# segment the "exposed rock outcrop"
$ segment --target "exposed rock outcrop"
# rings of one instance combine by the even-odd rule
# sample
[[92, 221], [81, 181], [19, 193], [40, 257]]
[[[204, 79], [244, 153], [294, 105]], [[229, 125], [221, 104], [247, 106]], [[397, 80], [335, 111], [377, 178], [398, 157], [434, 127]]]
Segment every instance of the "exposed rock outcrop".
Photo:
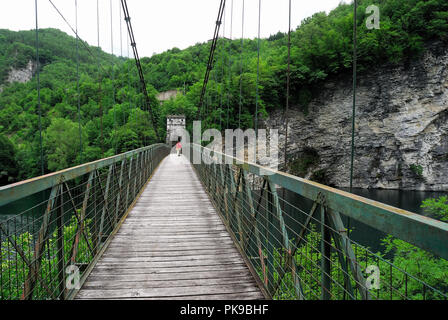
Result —
[[7, 83], [19, 82], [22, 83], [28, 82], [33, 77], [34, 73], [36, 70], [36, 64], [32, 61], [30, 60], [25, 68], [21, 69], [11, 69], [6, 80]]
[[[399, 67], [382, 66], [359, 75], [356, 115], [356, 124], [354, 174], [354, 187], [416, 190], [448, 190], [448, 46], [437, 42], [419, 59]], [[293, 159], [299, 157], [304, 151], [310, 148], [317, 151], [318, 161], [307, 168], [306, 178], [317, 172], [325, 175], [325, 179], [328, 184], [340, 187], [349, 187], [352, 99], [351, 76], [328, 80], [317, 96], [309, 103], [307, 116], [295, 106], [289, 113], [289, 132], [288, 155]], [[271, 114], [265, 126], [279, 129], [280, 162], [283, 162], [284, 131], [283, 114], [281, 110]]]

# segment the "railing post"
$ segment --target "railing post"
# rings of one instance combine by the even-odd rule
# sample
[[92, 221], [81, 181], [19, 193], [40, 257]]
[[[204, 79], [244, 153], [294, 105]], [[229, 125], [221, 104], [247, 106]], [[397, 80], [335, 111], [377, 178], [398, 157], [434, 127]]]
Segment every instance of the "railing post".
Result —
[[274, 257], [274, 241], [275, 241], [273, 233], [276, 228], [272, 228], [274, 222], [273, 217], [273, 196], [269, 189], [269, 183], [266, 184], [267, 192], [267, 198], [266, 196], [267, 207], [266, 205], [267, 210], [265, 218], [265, 233], [266, 231], [265, 238], [267, 240], [266, 249], [267, 247], [268, 275], [268, 289], [271, 294], [273, 293], [274, 283], [275, 264]]
[[149, 167], [150, 167], [149, 149], [145, 151], [145, 182], [149, 179], [150, 173]]
[[[84, 226], [84, 222], [86, 214], [88, 201], [89, 199], [90, 191], [94, 177], [94, 172], [96, 171], [92, 171], [89, 175], [87, 183], [82, 207], [79, 222], [77, 231], [73, 244], [71, 262], [73, 264], [75, 264], [78, 251], [79, 243], [82, 233], [83, 235]], [[89, 241], [88, 243], [88, 239], [86, 236], [86, 244], [90, 249]]]
[[123, 174], [125, 165], [126, 159], [124, 159], [121, 164], [120, 171], [119, 184], [118, 189], [119, 187], [119, 191], [117, 197], [115, 215], [114, 224], [118, 223], [119, 217], [118, 215], [120, 202], [121, 199], [122, 187]]
[[139, 192], [143, 185], [143, 166], [144, 154], [142, 153], [139, 154], [140, 158], [139, 167], [139, 171], [138, 176], [139, 174], [139, 179], [137, 191], [136, 195]]
[[140, 158], [138, 153], [136, 158], [135, 165], [135, 174], [133, 180], [134, 178], [133, 190], [133, 194], [131, 203], [135, 199], [137, 192], [137, 183], [139, 167], [139, 160]]
[[132, 169], [133, 157], [131, 157], [129, 161], [128, 174], [127, 184], [126, 199], [126, 210], [129, 206], [129, 194], [131, 186], [131, 179]]
[[221, 193], [223, 197], [223, 202], [225, 217], [228, 227], [230, 222], [229, 219], [228, 207], [227, 194], [227, 184], [226, 186], [225, 176], [222, 167], [225, 164], [221, 164], [219, 167], [219, 172], [221, 179]]
[[65, 300], [65, 263], [64, 259], [65, 255], [64, 250], [64, 227], [63, 223], [64, 209], [63, 192], [60, 193], [59, 200], [59, 208], [57, 216], [57, 248], [58, 270], [59, 297], [61, 300]]
[[[330, 221], [333, 229], [337, 231], [337, 235], [341, 242], [341, 246], [349, 262], [349, 265], [353, 275], [359, 292], [363, 300], [370, 300], [370, 295], [369, 290], [365, 286], [365, 280], [361, 270], [356, 260], [355, 254], [349, 238], [347, 237], [347, 233], [339, 213], [334, 211], [327, 208], [327, 214]], [[347, 280], [350, 281], [350, 279]]]
[[[297, 268], [295, 258], [295, 250], [293, 250], [289, 237], [286, 224], [283, 217], [283, 213], [277, 191], [274, 184], [270, 181], [269, 177], [266, 177], [267, 183], [267, 187], [272, 195], [273, 203], [279, 224], [279, 229], [282, 233], [283, 245], [287, 255], [287, 262], [285, 268], [290, 267], [291, 275], [293, 278], [296, 296], [301, 300], [305, 299], [302, 288], [301, 281], [297, 273]], [[277, 283], [273, 290], [272, 295], [274, 296], [277, 290], [281, 283], [283, 277], [286, 271], [282, 267], [278, 272], [278, 276]]]
[[27, 299], [32, 299], [33, 294], [36, 282], [39, 276], [40, 264], [41, 266], [42, 251], [45, 244], [48, 233], [49, 226], [51, 213], [52, 210], [61, 186], [60, 183], [52, 188], [48, 202], [46, 210], [43, 217], [41, 228], [40, 227], [38, 238], [35, 245], [34, 254], [34, 258], [32, 262], [26, 279], [24, 283], [24, 287], [22, 295], [22, 300]]
[[[94, 251], [95, 255], [98, 253], [100, 244], [97, 241], [99, 233], [99, 220], [100, 220], [98, 216], [100, 214], [101, 210], [98, 209], [101, 204], [101, 201], [99, 195], [98, 197], [98, 193], [101, 189], [101, 186], [97, 186], [100, 182], [94, 179], [93, 187], [94, 197], [94, 226], [92, 234], [92, 241], [95, 241], [94, 246]], [[98, 173], [95, 169], [95, 174], [98, 178]]]
[[321, 204], [321, 300], [331, 300], [331, 241], [330, 232], [328, 226], [328, 219], [326, 216], [325, 208], [323, 204]]
[[100, 221], [100, 227], [98, 235], [98, 246], [100, 246], [102, 242], [104, 225], [106, 213], [107, 210], [108, 212], [108, 203], [109, 205], [108, 196], [109, 190], [111, 177], [113, 168], [113, 164], [112, 163], [109, 167], [107, 179], [106, 183], [106, 187], [104, 195], [104, 200], [102, 213]]
[[154, 159], [153, 156], [153, 148], [151, 148], [149, 154], [150, 160], [149, 173], [149, 177], [153, 172]]
[[[242, 167], [242, 181], [243, 195], [245, 192], [247, 201], [250, 211], [250, 218], [251, 216], [253, 226], [255, 230], [256, 243], [258, 250], [258, 254], [260, 261], [265, 287], [268, 283], [268, 279], [266, 273], [267, 272], [264, 257], [261, 238], [261, 233], [259, 229], [255, 210], [252, 196], [252, 192], [248, 184], [247, 180], [248, 180], [246, 171]], [[250, 240], [248, 237], [247, 241], [247, 245], [249, 244]]]
[[231, 169], [231, 165], [229, 165], [231, 184], [231, 194], [233, 197], [233, 202], [232, 200], [234, 210], [236, 214], [238, 232], [238, 236], [240, 244], [241, 249], [244, 250], [244, 238], [242, 224], [242, 220], [241, 222], [242, 217], [241, 208], [238, 204], [237, 198], [241, 198], [238, 196], [240, 195], [239, 190], [241, 178], [241, 168], [238, 172], [238, 180], [236, 185], [233, 174], [233, 173]]

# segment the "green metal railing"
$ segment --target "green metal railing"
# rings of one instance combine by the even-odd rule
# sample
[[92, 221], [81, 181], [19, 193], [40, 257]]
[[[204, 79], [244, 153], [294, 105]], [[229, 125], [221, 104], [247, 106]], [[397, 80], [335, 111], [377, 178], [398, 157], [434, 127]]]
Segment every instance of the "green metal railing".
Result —
[[281, 172], [277, 172], [251, 163], [238, 161], [232, 157], [215, 152], [195, 144], [184, 146], [184, 154], [191, 159], [202, 157], [202, 162], [193, 165], [218, 212], [239, 249], [266, 295], [278, 299], [447, 299], [448, 270], [442, 271], [432, 284], [427, 282], [425, 272], [434, 272], [423, 268], [415, 272], [403, 269], [393, 264], [391, 255], [379, 252], [375, 253], [367, 247], [351, 239], [343, 222], [349, 217], [405, 242], [410, 251], [423, 249], [427, 259], [440, 259], [441, 268], [448, 265], [448, 224], [355, 195]]
[[71, 299], [107, 246], [111, 237], [118, 229], [136, 198], [159, 163], [169, 152], [169, 146], [162, 144], [157, 144], [111, 157], [6, 186], [0, 187], [0, 300], [21, 299]]

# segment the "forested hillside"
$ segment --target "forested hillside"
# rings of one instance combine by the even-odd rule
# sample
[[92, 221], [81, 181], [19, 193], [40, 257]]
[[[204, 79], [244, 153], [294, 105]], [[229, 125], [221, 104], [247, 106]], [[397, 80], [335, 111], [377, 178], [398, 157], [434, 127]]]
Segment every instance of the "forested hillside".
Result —
[[[55, 29], [40, 30], [40, 75], [44, 165], [46, 173], [135, 148], [156, 140], [147, 115], [142, 109], [142, 96], [139, 91], [134, 61], [109, 55], [85, 44], [80, 44], [80, 97], [82, 149], [79, 140], [76, 58], [75, 39]], [[14, 32], [0, 29], [0, 85], [4, 88], [0, 95], [0, 159], [1, 163], [0, 184], [40, 175], [39, 128], [37, 102], [36, 77], [26, 83], [6, 83], [11, 70], [22, 69], [35, 60], [35, 31]], [[360, 73], [381, 64], [405, 64], [423, 53], [426, 43], [435, 40], [448, 42], [448, 2], [444, 0], [376, 0], [381, 12], [380, 30], [366, 30], [366, 8], [372, 1], [360, 0], [358, 12], [358, 64]], [[306, 19], [291, 33], [291, 103], [306, 112], [307, 104], [325, 80], [334, 75], [351, 72], [353, 43], [353, 5], [342, 4], [328, 14], [318, 13]], [[257, 71], [257, 41], [248, 39], [220, 40], [217, 48], [215, 67], [211, 73], [206, 99], [207, 120], [217, 128], [236, 127], [240, 119], [242, 128], [253, 127]], [[184, 113], [189, 121], [198, 118], [197, 110], [210, 44], [202, 42], [184, 50], [174, 49], [141, 60], [143, 67], [153, 108], [159, 118], [157, 131], [164, 137], [165, 114]], [[285, 34], [279, 33], [261, 41], [260, 50], [260, 113], [262, 118], [275, 109], [284, 108], [286, 89], [287, 38]], [[186, 94], [160, 105], [155, 98], [156, 93], [176, 88]], [[241, 119], [238, 111], [241, 100], [242, 108]]]

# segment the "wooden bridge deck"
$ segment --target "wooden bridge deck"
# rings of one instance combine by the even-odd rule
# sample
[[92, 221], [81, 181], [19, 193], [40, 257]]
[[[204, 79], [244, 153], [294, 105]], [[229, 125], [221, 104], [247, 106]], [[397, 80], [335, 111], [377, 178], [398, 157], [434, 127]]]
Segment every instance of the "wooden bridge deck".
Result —
[[170, 154], [160, 165], [121, 227], [77, 294], [76, 299], [263, 299], [264, 297], [210, 201], [190, 163], [185, 157]]

